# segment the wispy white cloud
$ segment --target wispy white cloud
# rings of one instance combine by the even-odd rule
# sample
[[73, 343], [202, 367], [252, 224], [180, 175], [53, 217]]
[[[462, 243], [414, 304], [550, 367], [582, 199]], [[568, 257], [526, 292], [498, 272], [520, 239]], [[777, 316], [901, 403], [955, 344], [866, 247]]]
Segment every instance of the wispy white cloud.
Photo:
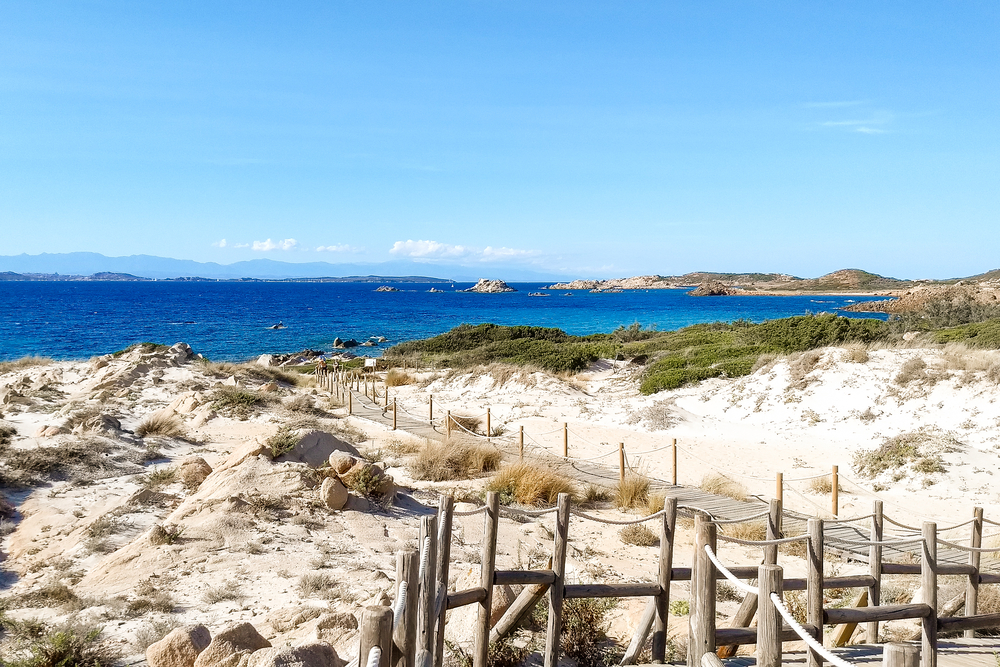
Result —
[[212, 243], [212, 246], [215, 247], [223, 248], [227, 247], [227, 240], [224, 238], [216, 242]]
[[446, 260], [457, 260], [479, 262], [514, 261], [530, 259], [540, 254], [536, 251], [503, 247], [488, 246], [483, 248], [443, 243], [431, 240], [409, 240], [395, 242], [389, 251], [392, 255], [425, 261]]
[[363, 248], [356, 247], [346, 244], [333, 244], [335, 245], [319, 246], [316, 249], [317, 252], [336, 252], [340, 253], [347, 252], [354, 253], [363, 251]]
[[252, 250], [265, 252], [275, 250], [279, 250], [286, 251], [293, 250], [299, 247], [299, 243], [293, 238], [286, 239], [275, 242], [269, 238], [265, 241], [254, 241], [252, 245]]
[[251, 247], [249, 243], [234, 243], [232, 247], [242, 249]]
[[839, 129], [844, 131], [868, 134], [884, 134], [891, 131], [891, 127], [895, 119], [895, 114], [887, 111], [874, 111], [866, 117], [857, 117], [844, 119], [820, 121], [816, 124], [821, 128]]

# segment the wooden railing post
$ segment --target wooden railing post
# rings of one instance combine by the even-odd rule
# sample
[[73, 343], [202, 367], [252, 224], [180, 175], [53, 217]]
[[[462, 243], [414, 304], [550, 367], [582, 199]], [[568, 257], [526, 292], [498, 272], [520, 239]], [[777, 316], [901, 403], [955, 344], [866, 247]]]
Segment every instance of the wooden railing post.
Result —
[[783, 472], [776, 472], [776, 483], [775, 498], [783, 503]]
[[936, 522], [923, 522], [922, 527], [922, 536], [921, 587], [923, 591], [923, 600], [931, 609], [930, 614], [921, 621], [922, 630], [921, 635], [921, 667], [937, 667], [937, 533]]
[[419, 551], [397, 551], [396, 570], [396, 595], [395, 599], [398, 603], [401, 592], [402, 584], [406, 583], [407, 596], [404, 609], [402, 622], [394, 625], [393, 638], [398, 657], [392, 661], [393, 667], [414, 667], [415, 663], [418, 601], [419, 585]]
[[757, 663], [758, 667], [781, 667], [782, 661], [782, 648], [781, 633], [783, 625], [779, 610], [770, 597], [770, 593], [776, 593], [780, 599], [783, 592], [783, 570], [779, 565], [764, 564], [759, 566], [758, 573], [758, 596]]
[[359, 665], [367, 665], [369, 653], [373, 647], [378, 647], [381, 651], [381, 656], [377, 667], [390, 667], [392, 655], [392, 635], [393, 613], [391, 608], [383, 606], [367, 606], [362, 612], [360, 628]]
[[[869, 573], [873, 579], [873, 585], [868, 588], [868, 605], [874, 607], [881, 605], [881, 583], [883, 550], [881, 546], [873, 545], [869, 547]], [[874, 501], [870, 538], [871, 542], [880, 542], [883, 538], [883, 504], [881, 500]], [[878, 643], [879, 622], [875, 621], [866, 624], [866, 631], [867, 643], [872, 644]]]
[[882, 667], [918, 667], [920, 658], [920, 654], [919, 647], [913, 644], [893, 643], [884, 645]]
[[619, 477], [620, 483], [624, 482], [625, 476], [625, 460], [624, 443], [619, 443]]
[[832, 466], [831, 481], [832, 488], [831, 493], [831, 497], [832, 513], [834, 517], [839, 516], [839, 468], [836, 464]]
[[[434, 569], [436, 558], [437, 516], [425, 516], [421, 518], [420, 531], [420, 546], [423, 550], [429, 539], [426, 568], [422, 568], [419, 584], [419, 594], [417, 634], [417, 641], [418, 651], [432, 651], [435, 621], [434, 611], [435, 601], [435, 573]], [[421, 552], [421, 566], [425, 555]]]
[[672, 463], [671, 484], [676, 487], [678, 483], [678, 478], [677, 439], [673, 437], [671, 449]]
[[554, 536], [552, 567], [555, 577], [548, 591], [549, 608], [546, 641], [544, 652], [544, 667], [557, 667], [559, 655], [565, 580], [565, 571], [568, 541], [568, 529], [570, 517], [570, 496], [564, 493], [558, 495], [556, 517], [556, 528]]
[[392, 429], [393, 431], [397, 430], [397, 404], [394, 398], [392, 405]]
[[488, 492], [486, 499], [485, 525], [481, 559], [481, 587], [485, 589], [485, 598], [479, 603], [477, 623], [475, 630], [473, 654], [473, 667], [487, 667], [490, 626], [492, 607], [492, 596], [496, 557], [496, 546], [499, 518], [499, 494], [495, 492]]
[[348, 413], [349, 415], [353, 414], [353, 393], [349, 389], [348, 394]]
[[492, 437], [491, 419], [491, 410], [488, 406], [486, 409], [486, 435], [488, 440]]
[[715, 629], [716, 603], [716, 574], [714, 565], [705, 551], [706, 544], [715, 552], [717, 536], [717, 527], [703, 512], [695, 515], [695, 551], [692, 562], [691, 597], [689, 617], [688, 665], [701, 665], [702, 656], [707, 653], [716, 653]]
[[436, 667], [440, 667], [443, 663], [443, 657], [445, 634], [445, 625], [447, 606], [447, 593], [449, 576], [451, 539], [454, 507], [454, 498], [450, 495], [445, 495], [440, 498], [438, 514], [438, 541], [436, 570], [436, 589], [435, 610], [436, 620], [435, 639], [433, 652], [433, 663]]
[[[820, 636], [822, 636], [823, 618], [824, 549], [823, 519], [809, 518], [807, 525], [808, 534], [807, 547], [807, 623], [811, 624], [820, 629]], [[807, 656], [808, 667], [820, 667], [823, 663], [823, 658], [815, 651], [809, 648]]]
[[660, 588], [660, 593], [655, 599], [655, 615], [652, 640], [652, 663], [661, 665], [665, 660], [670, 593], [670, 587], [677, 505], [677, 498], [673, 496], [665, 497], [664, 506], [664, 514], [660, 523], [660, 546], [657, 582]]
[[519, 428], [518, 448], [519, 456], [519, 461], [523, 461], [524, 453], [524, 428], [522, 424]]
[[563, 429], [563, 457], [568, 459], [568, 423], [564, 422]]
[[449, 409], [447, 412], [446, 418], [447, 438], [451, 439], [452, 423], [451, 413]]
[[433, 423], [433, 395], [429, 395], [429, 421]]
[[[776, 498], [769, 501], [769, 511], [767, 519], [766, 534], [766, 540], [770, 541], [781, 538], [782, 526], [782, 502]], [[768, 545], [764, 547], [764, 564], [777, 565], [778, 549], [778, 545]]]
[[[969, 564], [973, 566], [974, 572], [969, 575], [965, 597], [965, 616], [972, 616], [977, 614], [978, 604], [980, 553], [975, 551], [969, 551]], [[983, 507], [975, 507], [970, 544], [971, 548], [980, 548], [982, 544], [983, 520]], [[963, 633], [966, 638], [975, 638], [975, 630], [967, 630]]]

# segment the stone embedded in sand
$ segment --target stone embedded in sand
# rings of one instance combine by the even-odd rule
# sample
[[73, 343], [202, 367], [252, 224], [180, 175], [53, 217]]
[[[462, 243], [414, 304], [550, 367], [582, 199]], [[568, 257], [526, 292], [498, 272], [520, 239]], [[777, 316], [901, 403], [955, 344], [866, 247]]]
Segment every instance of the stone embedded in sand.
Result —
[[196, 488], [213, 472], [211, 467], [201, 456], [190, 456], [183, 459], [180, 463], [178, 469], [178, 474], [183, 484], [189, 488]]
[[338, 478], [332, 477], [327, 477], [323, 482], [320, 493], [320, 498], [326, 507], [332, 510], [339, 510], [343, 509], [347, 502], [349, 496], [348, 491], [344, 484]]
[[256, 359], [255, 363], [261, 366], [268, 367], [275, 365], [274, 360], [274, 356], [270, 354], [263, 354]]
[[[478, 604], [457, 608], [449, 612], [448, 622], [445, 627], [446, 637], [450, 640], [462, 645], [468, 645], [475, 633], [475, 627], [478, 620]], [[491, 613], [491, 626], [497, 622], [507, 610], [516, 598], [516, 594], [510, 585], [495, 586], [493, 590]], [[455, 586], [457, 591], [478, 587], [481, 581], [481, 570], [477, 567], [465, 567], [458, 570]]]
[[50, 425], [42, 425], [35, 431], [34, 437], [52, 437], [60, 434], [65, 431], [59, 427]]
[[198, 624], [176, 628], [159, 641], [149, 646], [146, 651], [146, 659], [149, 667], [193, 667], [199, 654], [205, 650], [211, 643], [211, 636], [209, 630], [203, 625]]
[[114, 433], [121, 430], [121, 424], [119, 420], [111, 415], [104, 414], [100, 414], [86, 420], [81, 424], [83, 432], [99, 432]]
[[254, 458], [268, 451], [267, 446], [257, 441], [252, 441], [239, 446], [228, 457], [216, 470], [220, 471], [229, 469], [240, 465], [249, 459]]
[[299, 438], [299, 440], [293, 448], [275, 459], [278, 462], [295, 462], [304, 463], [313, 468], [317, 468], [326, 463], [334, 452], [343, 452], [359, 458], [361, 456], [355, 447], [329, 433], [314, 430], [306, 433]]
[[270, 648], [258, 651], [251, 655], [245, 667], [340, 667], [344, 663], [337, 655], [333, 647], [324, 642], [315, 642], [294, 647]]
[[272, 646], [250, 623], [243, 622], [228, 625], [213, 638], [208, 646], [198, 656], [194, 663], [193, 667], [240, 667], [243, 658], [259, 650]]
[[278, 384], [272, 381], [264, 384], [259, 388], [259, 391], [265, 393], [272, 393], [278, 390]]
[[296, 628], [300, 625], [322, 615], [323, 610], [316, 607], [301, 606], [297, 607], [291, 607], [275, 610], [268, 614], [266, 618], [267, 622], [275, 632], [282, 633], [288, 632]]
[[358, 459], [343, 452], [334, 452], [329, 457], [328, 461], [332, 469], [338, 474], [343, 474], [350, 470], [358, 461]]

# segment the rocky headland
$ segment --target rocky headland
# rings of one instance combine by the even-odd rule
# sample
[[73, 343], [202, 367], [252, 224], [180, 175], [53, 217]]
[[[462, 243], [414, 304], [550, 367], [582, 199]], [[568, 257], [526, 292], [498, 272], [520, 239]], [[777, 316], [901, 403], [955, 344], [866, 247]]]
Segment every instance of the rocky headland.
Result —
[[502, 280], [480, 279], [473, 287], [461, 291], [467, 292], [484, 293], [499, 293], [516, 292], [517, 290], [509, 286]]

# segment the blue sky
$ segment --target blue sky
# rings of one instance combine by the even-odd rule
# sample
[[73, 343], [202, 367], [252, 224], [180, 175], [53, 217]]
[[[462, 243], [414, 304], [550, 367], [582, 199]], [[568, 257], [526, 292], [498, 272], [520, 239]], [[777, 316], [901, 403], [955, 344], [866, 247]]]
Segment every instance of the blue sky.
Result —
[[4, 2], [0, 15], [0, 254], [91, 251], [112, 255], [147, 254], [226, 263], [260, 257], [292, 261], [367, 262], [414, 258], [428, 263], [524, 267], [590, 277], [711, 270], [788, 272], [808, 278], [849, 266], [907, 278], [964, 276], [998, 267], [1000, 195], [1000, 5], [994, 2], [920, 3], [826, 2], [473, 2], [159, 3], [131, 2]]

